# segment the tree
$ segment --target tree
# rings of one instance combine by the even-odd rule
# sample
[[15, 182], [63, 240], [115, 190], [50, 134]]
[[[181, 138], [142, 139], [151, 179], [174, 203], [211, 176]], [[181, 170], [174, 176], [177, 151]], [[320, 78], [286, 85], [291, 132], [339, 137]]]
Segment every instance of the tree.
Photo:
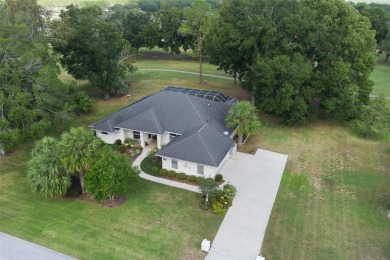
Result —
[[36, 145], [31, 154], [32, 157], [29, 165], [27, 177], [34, 190], [48, 197], [52, 197], [65, 194], [71, 185], [70, 174], [61, 162], [61, 150], [59, 142], [55, 138], [49, 137], [43, 137]]
[[62, 161], [67, 169], [71, 172], [78, 173], [80, 176], [80, 182], [83, 194], [85, 192], [84, 183], [84, 175], [92, 166], [95, 163], [96, 157], [102, 146], [102, 142], [99, 138], [94, 136], [90, 130], [80, 127], [78, 128], [71, 128], [69, 131], [62, 134], [61, 137]]
[[213, 14], [210, 4], [209, 4], [203, 0], [195, 0], [188, 9], [185, 10], [184, 15], [185, 19], [181, 26], [179, 30], [182, 34], [193, 37], [195, 50], [199, 59], [199, 73], [200, 83], [203, 83], [202, 76], [202, 60], [203, 48], [206, 34], [209, 29], [211, 22]]
[[368, 103], [373, 84], [369, 77], [375, 65], [374, 50], [375, 46], [374, 31], [370, 31], [370, 24], [367, 18], [360, 15], [350, 4], [340, 0], [305, 0], [301, 1], [291, 0], [224, 0], [221, 5], [219, 17], [210, 30], [208, 48], [211, 63], [228, 72], [237, 73], [241, 83], [241, 87], [251, 94], [258, 107], [269, 113], [281, 116], [285, 123], [302, 123], [316, 118], [319, 109], [347, 120], [355, 117], [362, 105]]
[[389, 57], [390, 57], [390, 29], [386, 37], [380, 44], [380, 50], [385, 53], [385, 62], [387, 62]]
[[178, 8], [170, 6], [166, 4], [162, 4], [160, 11], [157, 14], [157, 19], [160, 26], [159, 33], [159, 37], [158, 46], [169, 52], [172, 59], [174, 54], [180, 54], [180, 48], [183, 44], [183, 36], [179, 33], [179, 29], [182, 23], [183, 15], [182, 11]]
[[56, 61], [50, 53], [45, 27], [47, 21], [43, 9], [33, 0], [27, 0], [19, 1], [7, 0], [0, 2], [0, 117], [0, 143], [5, 150], [10, 150], [27, 138], [34, 139], [42, 136], [55, 120], [67, 118], [69, 95], [64, 91], [65, 86], [58, 78], [59, 70]]
[[256, 108], [250, 102], [246, 101], [240, 101], [235, 103], [232, 107], [228, 112], [228, 114], [226, 118], [226, 122], [229, 127], [237, 127], [236, 132], [238, 136], [238, 145], [242, 145], [243, 139], [243, 135], [248, 135], [258, 130], [262, 123], [258, 120]]
[[365, 138], [371, 137], [372, 135], [384, 138], [390, 134], [390, 110], [387, 105], [387, 102], [383, 94], [377, 98], [373, 98], [368, 105], [363, 106], [356, 121], [356, 125], [361, 132], [367, 137]]
[[388, 28], [388, 24], [390, 21], [389, 14], [383, 9], [379, 7], [371, 7], [371, 6], [364, 3], [358, 3], [355, 7], [362, 15], [368, 17], [371, 23], [371, 29], [376, 31], [375, 32], [375, 37], [378, 47], [380, 43], [384, 38], [385, 38], [389, 30]]
[[205, 204], [207, 204], [209, 194], [215, 189], [217, 185], [216, 184], [215, 180], [211, 178], [200, 178], [198, 182], [199, 188], [202, 194], [205, 199]]
[[89, 80], [93, 85], [102, 89], [105, 94], [105, 99], [108, 99], [110, 94], [120, 95], [127, 91], [127, 86], [123, 81], [126, 72], [132, 71], [135, 69], [132, 65], [129, 58], [132, 52], [131, 47], [127, 41], [123, 39], [121, 35], [117, 30], [117, 26], [113, 23], [107, 22], [100, 7], [92, 7], [80, 8], [70, 5], [67, 10], [61, 12], [61, 21], [55, 23], [53, 31], [52, 44], [55, 50], [61, 54], [61, 63], [73, 77], [79, 80]]
[[139, 171], [137, 167], [132, 167], [129, 158], [125, 155], [113, 152], [108, 146], [104, 146], [97, 160], [89, 170], [85, 177], [87, 191], [91, 193], [96, 199], [105, 199], [109, 198], [113, 202], [116, 196], [123, 195], [138, 183], [139, 179]]

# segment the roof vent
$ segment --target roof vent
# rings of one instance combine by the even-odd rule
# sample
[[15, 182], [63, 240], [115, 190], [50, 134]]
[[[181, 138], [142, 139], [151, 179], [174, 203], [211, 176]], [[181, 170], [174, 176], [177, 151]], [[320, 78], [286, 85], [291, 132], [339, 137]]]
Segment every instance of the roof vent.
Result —
[[224, 131], [223, 134], [227, 136], [228, 135], [228, 131]]

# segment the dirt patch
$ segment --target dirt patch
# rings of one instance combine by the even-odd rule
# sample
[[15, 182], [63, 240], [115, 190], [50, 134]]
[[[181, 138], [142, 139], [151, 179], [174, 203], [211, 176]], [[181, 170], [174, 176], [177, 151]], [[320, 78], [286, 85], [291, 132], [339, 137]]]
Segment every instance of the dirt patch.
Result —
[[98, 204], [105, 207], [112, 208], [118, 207], [125, 203], [127, 201], [127, 197], [123, 196], [121, 196], [117, 198], [113, 201], [107, 200], [97, 200], [91, 197], [89, 194], [85, 193], [83, 194], [81, 194], [77, 199], [90, 202], [96, 204]]

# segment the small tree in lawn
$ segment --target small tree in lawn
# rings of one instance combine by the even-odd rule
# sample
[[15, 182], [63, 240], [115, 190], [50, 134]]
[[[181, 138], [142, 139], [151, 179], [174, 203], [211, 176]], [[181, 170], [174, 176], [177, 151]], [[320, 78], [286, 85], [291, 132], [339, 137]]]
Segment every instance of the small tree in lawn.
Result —
[[90, 130], [80, 127], [78, 128], [72, 128], [67, 132], [63, 133], [61, 137], [62, 160], [67, 169], [71, 172], [77, 172], [80, 176], [80, 182], [83, 194], [85, 192], [84, 185], [84, 175], [91, 167], [96, 157], [102, 146], [102, 142], [99, 138], [94, 136]]
[[261, 125], [261, 123], [258, 118], [256, 109], [254, 105], [247, 101], [239, 101], [230, 109], [226, 118], [226, 122], [229, 127], [237, 127], [238, 145], [242, 145], [243, 139], [243, 135], [248, 135], [258, 130]]
[[380, 97], [372, 99], [368, 105], [362, 107], [359, 117], [356, 121], [356, 124], [358, 128], [367, 138], [373, 135], [385, 138], [387, 136], [390, 134], [390, 110], [387, 106], [385, 97], [382, 94]]
[[199, 188], [202, 194], [205, 199], [205, 204], [207, 204], [208, 196], [216, 187], [217, 186], [215, 180], [211, 178], [200, 178], [198, 182]]
[[193, 37], [194, 41], [194, 45], [196, 50], [197, 56], [199, 59], [199, 64], [200, 72], [199, 70], [200, 83], [203, 83], [202, 76], [202, 56], [205, 39], [206, 34], [209, 29], [211, 22], [213, 16], [212, 11], [210, 4], [203, 0], [195, 0], [187, 10], [185, 10], [184, 15], [185, 19], [182, 24], [179, 30], [183, 35]]
[[139, 169], [131, 166], [131, 162], [127, 156], [113, 152], [111, 148], [105, 146], [99, 156], [95, 164], [90, 169], [86, 175], [85, 179], [86, 183], [86, 189], [97, 199], [105, 199], [109, 198], [113, 202], [116, 196], [126, 194], [130, 188], [134, 187], [139, 181]]
[[61, 161], [61, 151], [59, 142], [55, 139], [51, 137], [43, 137], [36, 145], [31, 154], [32, 156], [29, 166], [27, 177], [31, 185], [35, 191], [39, 192], [47, 197], [53, 197], [59, 195], [64, 195], [67, 191], [71, 184], [70, 175], [66, 168], [64, 166]]

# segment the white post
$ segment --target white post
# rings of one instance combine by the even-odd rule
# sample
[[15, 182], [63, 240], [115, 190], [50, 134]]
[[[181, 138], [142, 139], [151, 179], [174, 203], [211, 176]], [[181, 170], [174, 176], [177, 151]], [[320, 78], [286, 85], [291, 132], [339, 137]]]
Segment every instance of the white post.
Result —
[[142, 132], [140, 132], [140, 139], [139, 139], [141, 147], [145, 147], [144, 138], [144, 133]]
[[161, 149], [161, 135], [157, 135], [157, 148], [160, 149]]

